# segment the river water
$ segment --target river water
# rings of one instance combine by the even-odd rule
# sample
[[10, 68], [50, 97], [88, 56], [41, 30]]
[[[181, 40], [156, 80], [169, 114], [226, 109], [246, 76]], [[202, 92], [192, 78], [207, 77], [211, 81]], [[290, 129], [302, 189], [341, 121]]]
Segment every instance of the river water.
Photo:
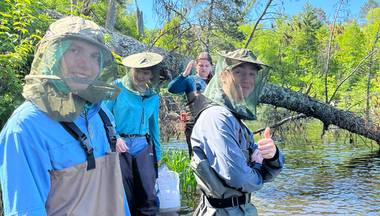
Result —
[[[295, 135], [286, 142], [275, 142], [287, 160], [283, 170], [277, 177], [274, 182], [268, 183], [260, 191], [253, 193], [252, 202], [257, 208], [259, 215], [367, 215], [380, 215], [380, 158], [379, 149], [376, 143], [370, 143], [354, 136], [351, 143], [344, 132], [338, 138], [335, 134], [339, 133], [332, 128], [321, 140], [321, 123], [308, 124], [306, 130]], [[174, 214], [192, 215], [198, 203], [198, 196], [183, 194], [181, 201], [181, 211]], [[172, 139], [167, 143], [162, 144], [163, 151], [172, 148], [187, 151], [187, 145], [183, 135], [178, 140]], [[255, 140], [258, 140], [260, 135], [255, 135]]]

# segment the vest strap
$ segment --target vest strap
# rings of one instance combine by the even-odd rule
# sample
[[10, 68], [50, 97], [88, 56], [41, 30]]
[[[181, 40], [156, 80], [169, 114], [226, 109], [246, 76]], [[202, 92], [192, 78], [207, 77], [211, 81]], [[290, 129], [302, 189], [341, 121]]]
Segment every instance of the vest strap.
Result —
[[99, 110], [99, 114], [104, 124], [104, 127], [106, 131], [108, 141], [110, 145], [111, 151], [114, 152], [116, 151], [116, 144], [117, 140], [115, 130], [114, 132], [114, 128], [109, 118], [103, 109], [102, 108]]
[[199, 91], [201, 90], [201, 86], [198, 79], [196, 75], [193, 75], [193, 78], [196, 84], [196, 88], [198, 92]]
[[[96, 166], [94, 154], [94, 150], [90, 143], [88, 138], [87, 137], [78, 127], [74, 122], [60, 122], [60, 123], [64, 128], [72, 137], [78, 141], [83, 148], [85, 150], [88, 164], [87, 169], [87, 170], [91, 170], [96, 168]], [[112, 152], [116, 152], [116, 135], [112, 124], [109, 118], [105, 112], [101, 107], [99, 111], [100, 112], [98, 112], [104, 124], [104, 126], [109, 144]]]
[[60, 122], [60, 123], [68, 133], [70, 133], [80, 144], [83, 148], [85, 150], [88, 164], [87, 166], [87, 170], [90, 170], [95, 169], [96, 165], [95, 163], [94, 150], [89, 141], [87, 137], [78, 127], [74, 122]]

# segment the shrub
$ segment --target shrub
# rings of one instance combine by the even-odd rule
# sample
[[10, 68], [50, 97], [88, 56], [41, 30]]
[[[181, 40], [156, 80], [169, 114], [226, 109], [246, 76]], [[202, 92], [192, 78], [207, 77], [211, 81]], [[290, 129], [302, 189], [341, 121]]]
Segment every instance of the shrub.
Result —
[[25, 76], [29, 73], [33, 57], [35, 46], [41, 39], [48, 27], [54, 20], [47, 16], [43, 11], [43, 6], [36, 0], [3, 0], [0, 3], [0, 75], [0, 129], [4, 126], [7, 120], [13, 112], [24, 100], [21, 94]]

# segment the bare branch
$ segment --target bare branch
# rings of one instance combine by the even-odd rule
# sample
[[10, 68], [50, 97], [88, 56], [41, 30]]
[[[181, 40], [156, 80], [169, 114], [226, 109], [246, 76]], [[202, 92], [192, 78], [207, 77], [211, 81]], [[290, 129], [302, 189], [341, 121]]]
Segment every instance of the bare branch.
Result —
[[246, 50], [248, 46], [251, 41], [255, 31], [260, 21], [266, 13], [266, 12], [273, 0], [269, 0], [266, 6], [266, 7], [261, 15], [258, 19], [257, 22], [256, 22], [254, 27], [247, 42], [245, 46], [245, 48]]
[[325, 78], [325, 97], [326, 97], [325, 101], [327, 104], [328, 100], [328, 86], [327, 82], [329, 70], [331, 54], [331, 49], [332, 39], [334, 34], [335, 28], [336, 19], [337, 19], [340, 8], [343, 2], [343, 0], [339, 0], [340, 2], [339, 6], [333, 21], [331, 33], [329, 41], [329, 46], [327, 52], [328, 52], [327, 63]]
[[[367, 94], [366, 96], [367, 100], [366, 115], [368, 121], [369, 119], [369, 105], [370, 85], [371, 77], [373, 62], [373, 57], [371, 54], [370, 61], [369, 69], [368, 73], [367, 90]], [[373, 51], [375, 49], [377, 41], [378, 41], [379, 37], [380, 23], [379, 24], [376, 36], [376, 38], [373, 45], [372, 50]]]
[[[272, 128], [276, 128], [284, 124], [289, 121], [305, 118], [308, 117], [304, 114], [298, 114], [300, 115], [291, 116], [282, 120], [281, 121], [274, 124], [268, 127]], [[264, 131], [266, 127], [259, 129], [253, 132], [253, 134], [255, 134], [260, 133]]]
[[352, 72], [338, 85], [332, 96], [328, 102], [327, 101], [328, 105], [332, 100], [336, 93], [340, 87], [347, 79], [353, 75], [362, 64], [362, 63], [376, 52], [378, 51], [380, 47], [377, 47], [376, 49], [363, 59], [362, 60]]
[[197, 37], [200, 44], [202, 48], [202, 51], [207, 51], [207, 49], [206, 49], [204, 44], [200, 37], [195, 28], [183, 14], [177, 11], [165, 2], [163, 2], [167, 8], [171, 10], [176, 13], [176, 14], [181, 16], [190, 26], [193, 29], [194, 33]]

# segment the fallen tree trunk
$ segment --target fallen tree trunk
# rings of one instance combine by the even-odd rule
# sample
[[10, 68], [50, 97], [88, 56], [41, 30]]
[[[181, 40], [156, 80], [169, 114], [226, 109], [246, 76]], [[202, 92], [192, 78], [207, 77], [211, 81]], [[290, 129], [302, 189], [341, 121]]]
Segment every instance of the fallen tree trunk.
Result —
[[[133, 54], [147, 51], [150, 46], [146, 44], [124, 35], [114, 32], [109, 31], [103, 28], [102, 29], [104, 33], [110, 35], [110, 40], [111, 45], [110, 49], [117, 54], [123, 57], [125, 57]], [[172, 79], [176, 76], [184, 71], [189, 61], [193, 60], [194, 58], [177, 54], [161, 48], [155, 47], [150, 48], [150, 52], [158, 53], [164, 57], [162, 64], [163, 71], [161, 71], [161, 75], [168, 76], [167, 79]], [[195, 73], [195, 70], [192, 72]]]
[[350, 132], [360, 135], [372, 140], [376, 141], [379, 146], [380, 144], [380, 127], [372, 123], [367, 121], [354, 113], [349, 111], [345, 111], [330, 105], [301, 93], [275, 85], [267, 83], [259, 100], [260, 103], [269, 104], [279, 107], [282, 107], [289, 110], [305, 114], [306, 116], [315, 118], [321, 120], [326, 125], [335, 125]]

